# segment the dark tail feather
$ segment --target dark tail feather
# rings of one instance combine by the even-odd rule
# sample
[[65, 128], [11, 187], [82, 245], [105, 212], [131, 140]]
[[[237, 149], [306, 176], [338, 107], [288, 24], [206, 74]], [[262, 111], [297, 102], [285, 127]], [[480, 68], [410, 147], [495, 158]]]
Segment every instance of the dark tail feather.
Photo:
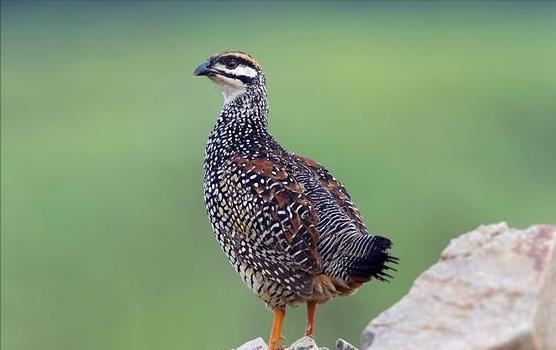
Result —
[[355, 256], [351, 256], [347, 265], [347, 271], [349, 276], [356, 282], [364, 282], [369, 280], [373, 277], [381, 281], [388, 281], [393, 278], [387, 271], [397, 271], [393, 267], [386, 265], [389, 263], [394, 264], [398, 263], [399, 259], [388, 254], [388, 250], [392, 247], [392, 242], [387, 238], [379, 236], [368, 236], [359, 237], [353, 241]]

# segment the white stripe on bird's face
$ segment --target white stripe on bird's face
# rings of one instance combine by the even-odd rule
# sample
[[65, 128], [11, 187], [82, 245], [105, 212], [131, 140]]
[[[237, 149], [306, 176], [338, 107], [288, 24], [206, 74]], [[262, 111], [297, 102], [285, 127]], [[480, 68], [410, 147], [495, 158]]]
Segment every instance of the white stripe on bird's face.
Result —
[[228, 68], [224, 65], [220, 63], [215, 63], [213, 68], [231, 76], [226, 76], [218, 74], [209, 77], [220, 89], [224, 97], [224, 102], [225, 104], [233, 100], [246, 91], [246, 84], [238, 78], [241, 77], [255, 78], [258, 74], [256, 70], [248, 66], [241, 64], [234, 68]]
[[240, 64], [236, 67], [232, 69], [228, 68], [224, 65], [220, 63], [216, 63], [214, 66], [215, 69], [222, 71], [228, 74], [231, 74], [237, 76], [244, 76], [249, 78], [253, 78], [257, 76], [258, 72], [254, 69], [246, 65], [242, 64]]

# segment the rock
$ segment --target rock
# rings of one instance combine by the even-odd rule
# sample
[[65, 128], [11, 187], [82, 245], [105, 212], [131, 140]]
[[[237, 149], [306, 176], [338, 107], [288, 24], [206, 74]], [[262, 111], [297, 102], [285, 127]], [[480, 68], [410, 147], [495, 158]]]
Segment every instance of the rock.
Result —
[[267, 345], [263, 339], [259, 337], [253, 340], [247, 342], [242, 345], [235, 350], [267, 350], [268, 346]]
[[[323, 347], [319, 348], [315, 342], [312, 337], [305, 336], [296, 341], [288, 347], [284, 348], [284, 350], [329, 350]], [[262, 338], [257, 338], [246, 343], [237, 348], [236, 350], [267, 350], [267, 345]], [[337, 350], [358, 350], [350, 344], [343, 340], [339, 339], [336, 344]]]
[[357, 348], [346, 341], [342, 339], [338, 339], [336, 343], [336, 350], [358, 350]]
[[362, 337], [364, 349], [373, 350], [393, 349], [506, 350], [552, 350], [556, 349], [556, 228], [548, 225], [537, 225], [524, 230], [509, 229], [504, 222], [480, 227], [451, 241], [447, 248], [441, 253], [440, 261], [420, 275], [406, 296], [371, 322], [364, 331]]
[[296, 341], [288, 347], [287, 347], [283, 350], [325, 350], [325, 348], [319, 348], [312, 337], [305, 336]]

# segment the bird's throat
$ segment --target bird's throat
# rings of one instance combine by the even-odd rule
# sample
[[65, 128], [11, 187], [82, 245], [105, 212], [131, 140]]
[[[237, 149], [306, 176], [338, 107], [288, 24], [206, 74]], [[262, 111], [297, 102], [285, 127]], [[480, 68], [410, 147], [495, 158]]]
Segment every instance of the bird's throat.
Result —
[[253, 133], [262, 132], [266, 132], [267, 124], [268, 107], [267, 100], [266, 91], [264, 87], [259, 87], [248, 89], [243, 93], [237, 96], [232, 100], [225, 101], [225, 102], [214, 129], [223, 128], [230, 132], [241, 135], [248, 136]]
[[266, 91], [262, 88], [248, 90], [232, 101], [225, 103], [218, 119], [209, 137], [205, 151], [205, 166], [208, 166], [207, 159], [218, 160], [211, 163], [214, 166], [232, 156], [239, 154], [249, 154], [258, 150], [265, 146], [271, 138], [267, 131], [267, 119], [268, 109], [266, 97]]

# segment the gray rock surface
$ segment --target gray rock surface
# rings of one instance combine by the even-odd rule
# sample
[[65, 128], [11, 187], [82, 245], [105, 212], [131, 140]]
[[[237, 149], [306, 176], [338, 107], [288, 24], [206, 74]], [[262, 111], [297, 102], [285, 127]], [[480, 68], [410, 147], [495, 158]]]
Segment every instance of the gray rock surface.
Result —
[[[296, 341], [288, 347], [284, 348], [284, 350], [328, 350], [324, 348], [319, 348], [315, 342], [311, 337], [307, 337], [305, 336]], [[237, 348], [236, 350], [267, 350], [267, 345], [262, 338], [257, 338], [246, 343]]]
[[[296, 341], [288, 347], [284, 348], [284, 350], [329, 350], [323, 347], [319, 348], [313, 339], [310, 337], [305, 336]], [[236, 350], [267, 350], [267, 345], [262, 338], [257, 338], [246, 343], [237, 348]], [[354, 346], [345, 341], [339, 338], [336, 344], [336, 350], [358, 350]]]
[[342, 339], [338, 339], [336, 343], [336, 350], [358, 350], [356, 347], [346, 341]]
[[234, 350], [267, 350], [267, 345], [263, 339], [259, 337], [253, 340], [251, 340], [238, 347], [238, 348]]
[[325, 350], [325, 348], [319, 348], [313, 339], [310, 337], [305, 336], [296, 341], [288, 347], [285, 348], [285, 350]]
[[537, 225], [524, 230], [510, 229], [504, 222], [480, 227], [453, 240], [442, 253], [439, 261], [418, 277], [408, 294], [392, 307], [381, 314], [368, 325], [362, 336], [364, 350], [410, 349], [489, 350], [556, 350], [556, 227], [547, 225]]

